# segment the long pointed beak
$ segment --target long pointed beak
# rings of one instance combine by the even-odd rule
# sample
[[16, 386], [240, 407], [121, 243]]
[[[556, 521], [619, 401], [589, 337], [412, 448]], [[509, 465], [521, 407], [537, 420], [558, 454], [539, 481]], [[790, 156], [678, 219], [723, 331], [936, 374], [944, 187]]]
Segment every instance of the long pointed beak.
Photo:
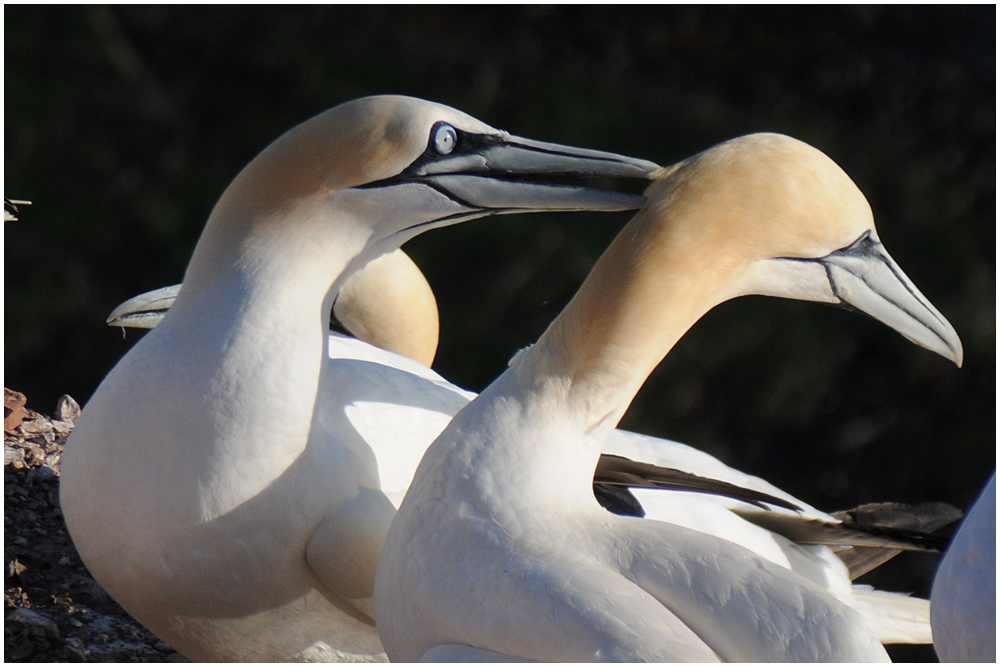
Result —
[[764, 269], [754, 274], [755, 280], [751, 291], [743, 292], [828, 303], [863, 312], [891, 327], [913, 342], [945, 357], [961, 367], [963, 360], [963, 346], [953, 327], [944, 317], [920, 292], [885, 250], [883, 246], [867, 232], [850, 245], [820, 258], [778, 257], [768, 260], [760, 265]]
[[422, 183], [449, 197], [462, 207], [475, 212], [467, 217], [506, 213], [548, 211], [615, 211], [639, 209], [645, 202], [644, 196], [596, 188], [594, 184], [598, 179], [623, 178], [647, 179], [659, 166], [649, 161], [593, 150], [581, 149], [505, 135], [463, 135], [464, 144], [452, 156], [419, 159], [399, 175], [364, 187], [381, 187], [406, 183]]
[[121, 304], [112, 311], [107, 320], [108, 326], [115, 326], [146, 329], [155, 328], [163, 318], [175, 300], [181, 288], [179, 284], [151, 291], [132, 298]]
[[845, 304], [864, 312], [891, 327], [913, 342], [952, 360], [960, 368], [963, 361], [963, 347], [955, 330], [939, 311], [925, 298], [884, 249], [883, 245], [867, 233], [851, 245], [817, 260], [826, 270], [833, 295]]

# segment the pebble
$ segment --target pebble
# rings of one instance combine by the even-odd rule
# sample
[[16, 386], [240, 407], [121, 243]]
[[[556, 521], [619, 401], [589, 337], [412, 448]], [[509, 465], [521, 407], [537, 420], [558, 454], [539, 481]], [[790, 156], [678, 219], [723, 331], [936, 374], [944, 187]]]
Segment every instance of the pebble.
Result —
[[55, 639], [59, 637], [59, 630], [55, 623], [47, 616], [31, 609], [22, 607], [14, 609], [5, 618], [5, 625], [12, 624], [18, 624], [32, 630], [32, 634], [43, 636], [51, 639]]
[[35, 482], [47, 482], [55, 479], [55, 472], [50, 468], [46, 466], [41, 466], [32, 469], [35, 474]]
[[58, 402], [55, 415], [57, 420], [68, 423], [70, 427], [74, 426], [81, 412], [81, 408], [77, 402], [70, 395], [63, 395]]
[[65, 639], [65, 649], [75, 655], [82, 660], [87, 656], [88, 652], [85, 648], [83, 642], [76, 638], [72, 638]]

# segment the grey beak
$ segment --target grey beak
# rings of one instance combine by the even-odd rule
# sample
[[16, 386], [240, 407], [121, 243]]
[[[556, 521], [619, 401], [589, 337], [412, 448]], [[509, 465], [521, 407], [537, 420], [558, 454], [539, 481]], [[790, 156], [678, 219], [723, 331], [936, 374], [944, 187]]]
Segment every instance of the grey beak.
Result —
[[963, 360], [963, 349], [960, 339], [952, 326], [936, 308], [925, 298], [884, 249], [882, 244], [866, 234], [851, 245], [817, 260], [826, 270], [833, 295], [843, 303], [864, 312], [894, 329], [913, 342], [951, 360], [961, 368]]
[[652, 162], [600, 151], [569, 147], [510, 136], [461, 133], [461, 143], [453, 155], [439, 156], [428, 154], [419, 158], [399, 175], [361, 187], [377, 188], [416, 183], [431, 187], [468, 211], [462, 217], [521, 212], [556, 211], [616, 211], [639, 209], [645, 202], [644, 196], [601, 189], [595, 186], [595, 180], [614, 178], [646, 179], [660, 167]]
[[639, 209], [645, 201], [643, 196], [596, 189], [573, 183], [575, 181], [602, 178], [633, 178], [646, 179], [660, 167], [652, 162], [599, 151], [574, 148], [511, 136], [507, 141], [487, 146], [475, 154], [476, 164], [470, 164], [466, 155], [455, 158], [464, 162], [459, 170], [445, 160], [434, 163], [428, 174], [447, 191], [478, 208], [513, 211], [572, 210], [593, 210], [610, 211]]

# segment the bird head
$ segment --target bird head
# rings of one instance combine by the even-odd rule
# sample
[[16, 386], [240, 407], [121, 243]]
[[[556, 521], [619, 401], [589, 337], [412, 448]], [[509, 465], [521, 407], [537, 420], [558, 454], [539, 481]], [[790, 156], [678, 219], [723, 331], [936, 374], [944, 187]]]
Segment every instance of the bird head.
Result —
[[962, 365], [962, 344], [953, 328], [912, 283], [886, 251], [879, 238], [868, 201], [847, 174], [824, 153], [800, 141], [779, 134], [755, 134], [728, 141], [680, 163], [657, 172], [647, 194], [649, 202], [642, 218], [660, 226], [653, 234], [667, 236], [659, 246], [669, 248], [676, 261], [694, 261], [713, 267], [712, 272], [720, 277], [717, 301], [745, 294], [761, 294], [828, 303], [859, 310], [892, 327], [908, 339]]
[[232, 199], [246, 210], [246, 202], [253, 202], [255, 216], [244, 216], [248, 221], [274, 219], [271, 213], [301, 206], [324, 206], [370, 229], [373, 244], [386, 239], [396, 246], [421, 231], [487, 215], [554, 210], [569, 211], [586, 210], [609, 211], [636, 209], [645, 201], [641, 196], [597, 189], [592, 179], [615, 177], [646, 179], [658, 166], [650, 162], [598, 151], [574, 148], [518, 138], [447, 106], [403, 96], [375, 96], [344, 103], [286, 132], [245, 168], [223, 196], [220, 207]]

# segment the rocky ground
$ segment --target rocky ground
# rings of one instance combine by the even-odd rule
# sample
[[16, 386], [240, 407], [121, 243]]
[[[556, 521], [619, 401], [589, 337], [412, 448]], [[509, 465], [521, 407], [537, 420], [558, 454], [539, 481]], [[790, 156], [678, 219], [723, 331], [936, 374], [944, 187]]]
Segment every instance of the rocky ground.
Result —
[[59, 472], [63, 445], [81, 409], [69, 395], [61, 398], [52, 419], [27, 408], [24, 395], [5, 389], [4, 448], [4, 525], [5, 587], [4, 660], [10, 662], [160, 662], [183, 661], [182, 656], [145, 629], [108, 596], [84, 566], [68, 534], [59, 505]]

